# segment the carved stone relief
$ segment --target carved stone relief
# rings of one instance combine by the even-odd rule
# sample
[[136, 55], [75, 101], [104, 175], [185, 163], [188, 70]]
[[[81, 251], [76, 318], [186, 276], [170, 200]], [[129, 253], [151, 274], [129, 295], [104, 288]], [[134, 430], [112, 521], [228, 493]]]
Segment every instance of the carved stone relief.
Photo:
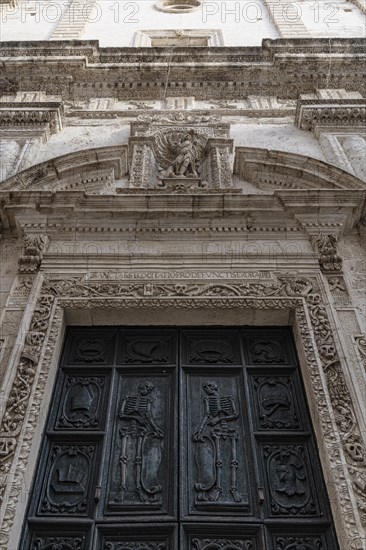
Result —
[[314, 248], [318, 250], [319, 256], [319, 263], [321, 268], [323, 272], [337, 272], [342, 270], [342, 259], [338, 256], [337, 243], [337, 237], [334, 235], [326, 235], [322, 234], [320, 235], [312, 236], [311, 241]]
[[[296, 313], [297, 324], [318, 409], [324, 444], [328, 450], [331, 480], [338, 488], [335, 497], [346, 537], [352, 550], [362, 550], [364, 537], [359, 524], [363, 513], [366, 482], [365, 450], [335, 344], [327, 313], [316, 283], [312, 279], [280, 277], [277, 282], [264, 283], [198, 284], [177, 285], [173, 283], [149, 284], [149, 292], [145, 291], [145, 283], [112, 281], [88, 282], [79, 277], [65, 279], [57, 278], [45, 280], [39, 297], [6, 403], [1, 425], [0, 459], [2, 475], [1, 495], [4, 517], [1, 530], [1, 544], [6, 545], [13, 522], [20, 491], [21, 476], [27, 464], [34, 430], [38, 420], [41, 402], [54, 347], [60, 330], [62, 307], [82, 307], [91, 308], [95, 305], [106, 307], [203, 307], [232, 307], [264, 309], [293, 309]], [[310, 513], [313, 495], [307, 484], [307, 463], [301, 448], [268, 449], [267, 466], [278, 478], [271, 486], [275, 505], [286, 511], [292, 502], [304, 513]], [[231, 388], [223, 388], [220, 380], [214, 380], [220, 390], [220, 398], [232, 395], [236, 408], [240, 401]], [[54, 454], [55, 460], [61, 461], [59, 470], [72, 465], [65, 449]], [[60, 506], [60, 497], [45, 492], [45, 507]], [[12, 494], [4, 492], [12, 465], [16, 474], [12, 478]], [[37, 388], [32, 401], [32, 413], [27, 412], [29, 399], [36, 379]], [[61, 484], [58, 474], [52, 473], [47, 479], [57, 487]], [[291, 470], [291, 483], [287, 484], [281, 474], [282, 470]], [[153, 420], [165, 435], [168, 431], [153, 413]], [[200, 385], [197, 403], [203, 403], [204, 393]], [[27, 428], [27, 439], [20, 433], [25, 421]], [[238, 484], [240, 496], [244, 499], [244, 489], [242, 482]], [[125, 395], [137, 395], [131, 388]], [[195, 419], [193, 430], [200, 429]], [[117, 468], [117, 485], [121, 478]], [[233, 499], [229, 492], [225, 499]], [[357, 500], [358, 510], [352, 505]], [[235, 423], [239, 421], [234, 419], [227, 424]], [[312, 348], [315, 339], [316, 351]], [[75, 507], [80, 506], [75, 498]], [[78, 462], [75, 469], [81, 469]], [[339, 437], [342, 447], [337, 444]], [[191, 444], [196, 445], [192, 437]], [[18, 455], [19, 447], [23, 451]]]
[[334, 307], [349, 307], [351, 304], [351, 302], [346, 284], [343, 275], [331, 275], [326, 277], [327, 279], [330, 291], [334, 300]]
[[255, 550], [255, 548], [253, 540], [248, 538], [246, 540], [241, 537], [236, 537], [235, 539], [231, 539], [217, 538], [214, 539], [210, 538], [196, 538], [192, 539], [190, 545], [189, 550], [209, 550], [213, 549], [218, 550]]
[[23, 240], [24, 250], [23, 254], [19, 257], [19, 271], [22, 273], [32, 273], [36, 272], [39, 268], [41, 264], [43, 258], [43, 254], [48, 246], [49, 240], [47, 235], [43, 234], [26, 234]]
[[270, 509], [270, 515], [275, 516], [297, 515], [300, 516], [313, 516], [318, 513], [312, 488], [310, 484], [309, 462], [304, 445], [287, 445], [279, 446], [263, 445], [263, 454], [266, 474], [271, 496]]
[[252, 382], [256, 397], [256, 401], [259, 424], [258, 428], [262, 430], [298, 430], [301, 425], [297, 408], [294, 386], [291, 377], [285, 376], [282, 377], [278, 376], [255, 376]]
[[134, 123], [131, 127], [130, 150], [130, 187], [150, 188], [155, 187], [170, 190], [190, 190], [206, 188], [223, 189], [232, 187], [230, 159], [230, 155], [232, 148], [232, 141], [227, 138], [228, 130], [227, 125], [214, 124], [210, 117], [200, 117], [180, 113], [163, 116], [152, 115], [141, 119], [140, 123]]
[[327, 550], [327, 547], [321, 537], [315, 536], [316, 537], [308, 536], [286, 536], [282, 537], [276, 537], [275, 542], [275, 550]]
[[[237, 448], [242, 446], [242, 439], [237, 398], [233, 394], [222, 388], [223, 384], [209, 379], [202, 383], [201, 410], [201, 418], [192, 436], [194, 444], [193, 446], [196, 466], [195, 497], [195, 505], [198, 509], [202, 505], [208, 506], [212, 503], [219, 503], [223, 505], [231, 503], [241, 505], [248, 503], [248, 495], [244, 492], [246, 488], [245, 476], [238, 469], [243, 465], [238, 463]], [[194, 410], [192, 415], [198, 414]], [[192, 403], [196, 402], [195, 398]]]
[[170, 433], [170, 420], [167, 415], [170, 404], [170, 393], [167, 377], [159, 377], [148, 376], [144, 379], [126, 376], [121, 378], [121, 390], [117, 414], [115, 422], [115, 440], [111, 456], [111, 470], [108, 493], [108, 513], [115, 513], [119, 510], [138, 509], [162, 509], [167, 503], [169, 490], [167, 465], [170, 438], [174, 438], [174, 433]]

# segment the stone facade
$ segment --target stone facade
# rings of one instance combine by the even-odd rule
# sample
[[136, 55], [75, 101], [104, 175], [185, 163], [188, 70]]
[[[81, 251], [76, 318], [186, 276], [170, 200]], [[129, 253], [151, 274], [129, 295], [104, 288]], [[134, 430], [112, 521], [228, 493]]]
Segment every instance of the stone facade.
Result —
[[[140, 25], [131, 43], [100, 45], [83, 17], [84, 2], [78, 4], [72, 26], [66, 24], [73, 0], [56, 25], [43, 25], [41, 39], [32, 43], [15, 38], [14, 22], [22, 5], [2, 2], [8, 21], [0, 53], [5, 70], [0, 77], [1, 179], [0, 187], [1, 325], [0, 337], [1, 419], [0, 472], [0, 549], [17, 548], [65, 330], [67, 325], [275, 325], [292, 327], [341, 550], [365, 550], [366, 511], [366, 366], [366, 203], [364, 65], [364, 41], [355, 33], [352, 38], [317, 37], [305, 17], [290, 29], [280, 2], [263, 4], [270, 15], [259, 31], [263, 43], [235, 44], [233, 29], [218, 28], [207, 20], [207, 47], [193, 47], [191, 40], [201, 40], [206, 28], [197, 21], [185, 35], [177, 23], [175, 36], [164, 19], [163, 33], [154, 17], [149, 28]], [[174, 36], [187, 39], [188, 46], [169, 45]], [[362, 4], [350, 4], [361, 19]], [[155, 17], [170, 17], [161, 5]], [[101, 23], [101, 43], [106, 40]]]

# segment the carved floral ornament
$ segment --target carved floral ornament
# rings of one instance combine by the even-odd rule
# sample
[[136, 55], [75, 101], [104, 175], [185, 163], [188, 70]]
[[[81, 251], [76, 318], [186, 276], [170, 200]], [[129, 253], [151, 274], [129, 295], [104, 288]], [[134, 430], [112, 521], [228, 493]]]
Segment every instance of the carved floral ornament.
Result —
[[333, 481], [337, 489], [339, 515], [344, 519], [344, 531], [351, 550], [361, 550], [363, 543], [361, 521], [366, 519], [365, 493], [366, 483], [366, 456], [350, 395], [344, 377], [325, 306], [319, 293], [316, 281], [305, 278], [279, 277], [277, 281], [269, 284], [249, 282], [238, 282], [234, 284], [212, 283], [156, 283], [85, 280], [81, 277], [67, 278], [57, 277], [44, 280], [20, 357], [11, 389], [7, 399], [1, 424], [0, 466], [1, 476], [0, 494], [3, 522], [1, 527], [0, 544], [6, 547], [13, 524], [18, 500], [22, 489], [23, 475], [26, 470], [34, 432], [40, 417], [42, 401], [55, 347], [62, 330], [63, 308], [142, 308], [146, 307], [163, 308], [246, 308], [266, 310], [293, 309], [296, 315], [297, 326], [302, 342], [302, 350], [306, 358], [323, 433], [323, 443], [326, 447]]

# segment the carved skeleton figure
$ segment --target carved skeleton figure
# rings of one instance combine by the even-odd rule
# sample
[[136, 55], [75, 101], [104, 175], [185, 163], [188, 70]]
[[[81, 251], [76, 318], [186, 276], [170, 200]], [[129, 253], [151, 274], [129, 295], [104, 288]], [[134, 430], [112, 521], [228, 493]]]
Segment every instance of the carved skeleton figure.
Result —
[[199, 428], [194, 435], [193, 439], [197, 444], [201, 443], [205, 444], [205, 440], [207, 439], [213, 442], [215, 473], [211, 483], [196, 483], [195, 487], [198, 492], [197, 501], [217, 501], [221, 494], [223, 489], [222, 484], [222, 471], [225, 466], [224, 456], [221, 451], [222, 442], [230, 439], [230, 459], [231, 481], [230, 492], [235, 502], [240, 503], [242, 499], [237, 487], [237, 471], [238, 467], [237, 454], [237, 447], [238, 433], [236, 425], [229, 425], [238, 419], [239, 415], [236, 409], [234, 400], [232, 396], [220, 396], [217, 383], [211, 382], [205, 382], [202, 387], [206, 395], [203, 399], [204, 411], [204, 415]]
[[162, 439], [164, 435], [162, 430], [155, 423], [152, 412], [152, 400], [149, 396], [155, 387], [151, 382], [145, 381], [138, 386], [138, 394], [123, 397], [119, 417], [122, 421], [122, 425], [120, 429], [121, 445], [120, 465], [121, 473], [120, 500], [124, 499], [127, 489], [128, 461], [128, 447], [131, 440], [135, 441], [134, 450], [134, 472], [136, 491], [139, 497], [142, 502], [156, 502], [161, 491], [161, 487], [158, 483], [148, 486], [145, 482], [143, 474], [143, 454], [147, 441], [153, 438]]

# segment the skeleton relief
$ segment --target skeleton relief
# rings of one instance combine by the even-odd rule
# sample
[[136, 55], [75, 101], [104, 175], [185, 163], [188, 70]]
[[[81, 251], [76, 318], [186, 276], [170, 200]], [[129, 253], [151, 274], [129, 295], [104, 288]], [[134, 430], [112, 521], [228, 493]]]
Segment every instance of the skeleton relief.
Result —
[[[230, 469], [230, 492], [232, 500], [236, 503], [242, 502], [243, 498], [238, 489], [237, 476], [238, 465], [237, 450], [237, 443], [239, 435], [237, 421], [239, 414], [235, 405], [234, 398], [230, 395], [221, 395], [218, 386], [215, 382], [209, 381], [202, 385], [204, 393], [203, 399], [204, 415], [198, 429], [192, 437], [196, 445], [195, 456], [198, 474], [198, 478], [195, 484], [196, 493], [196, 504], [206, 501], [215, 502], [219, 500], [223, 492], [222, 476], [225, 469]], [[229, 453], [227, 448], [229, 442]]]
[[164, 434], [155, 421], [152, 410], [152, 393], [155, 388], [151, 382], [145, 381], [139, 384], [137, 394], [123, 397], [119, 417], [122, 422], [119, 431], [119, 436], [121, 440], [121, 449], [119, 461], [120, 467], [120, 491], [118, 501], [124, 501], [128, 490], [128, 485], [134, 484], [136, 492], [141, 502], [152, 503], [159, 503], [161, 499], [161, 486], [158, 480], [158, 472], [161, 460], [161, 447]]

